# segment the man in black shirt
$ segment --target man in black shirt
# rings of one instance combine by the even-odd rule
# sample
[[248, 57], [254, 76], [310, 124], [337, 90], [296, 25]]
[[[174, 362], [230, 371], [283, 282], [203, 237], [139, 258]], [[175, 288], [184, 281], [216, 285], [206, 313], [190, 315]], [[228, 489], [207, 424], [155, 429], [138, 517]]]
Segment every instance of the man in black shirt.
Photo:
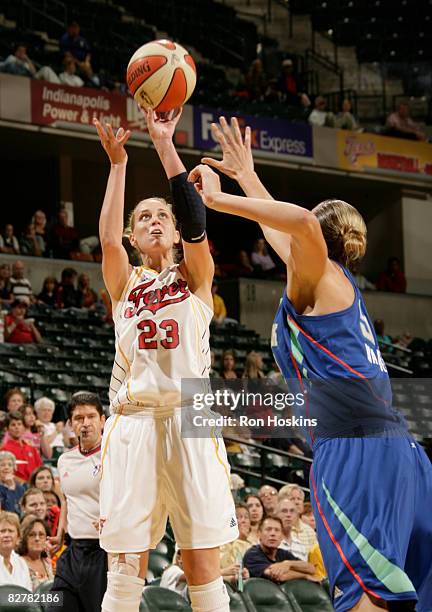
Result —
[[298, 560], [293, 554], [286, 550], [279, 548], [283, 538], [283, 529], [281, 520], [276, 517], [267, 517], [261, 521], [258, 532], [259, 538], [259, 544], [252, 547], [245, 553], [243, 560], [244, 567], [248, 569], [251, 577], [266, 578], [278, 583], [284, 582], [288, 580], [299, 579], [305, 579], [313, 581], [320, 581], [315, 576], [315, 569], [312, 564]]

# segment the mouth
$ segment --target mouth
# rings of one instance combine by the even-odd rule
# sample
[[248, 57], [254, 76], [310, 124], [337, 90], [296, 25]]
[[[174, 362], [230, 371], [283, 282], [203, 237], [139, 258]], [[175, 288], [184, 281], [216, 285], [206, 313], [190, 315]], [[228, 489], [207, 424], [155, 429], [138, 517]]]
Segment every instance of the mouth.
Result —
[[151, 237], [152, 236], [162, 236], [163, 234], [162, 230], [158, 229], [155, 229], [150, 232]]

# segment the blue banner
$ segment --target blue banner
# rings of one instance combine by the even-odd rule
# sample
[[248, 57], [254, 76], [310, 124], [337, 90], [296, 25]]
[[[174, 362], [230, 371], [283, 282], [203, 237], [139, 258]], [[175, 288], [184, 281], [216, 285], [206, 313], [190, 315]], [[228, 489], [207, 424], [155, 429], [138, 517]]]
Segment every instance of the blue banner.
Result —
[[[224, 116], [229, 120], [233, 116], [238, 118], [242, 131], [246, 125], [251, 126], [252, 134], [252, 147], [256, 156], [268, 157], [312, 159], [313, 155], [312, 132], [311, 126], [306, 123], [292, 123], [282, 120], [244, 115], [226, 112]], [[208, 108], [194, 107], [194, 148], [204, 150], [212, 150], [216, 145], [211, 133], [211, 122], [217, 122], [223, 111]]]

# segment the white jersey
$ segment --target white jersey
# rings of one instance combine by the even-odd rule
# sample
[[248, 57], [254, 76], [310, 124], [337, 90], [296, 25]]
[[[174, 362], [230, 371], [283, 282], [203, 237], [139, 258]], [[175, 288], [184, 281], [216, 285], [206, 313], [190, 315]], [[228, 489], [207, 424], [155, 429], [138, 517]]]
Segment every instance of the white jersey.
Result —
[[111, 411], [124, 414], [143, 412], [162, 412], [166, 409], [182, 406], [181, 379], [208, 379], [210, 366], [209, 326], [213, 316], [213, 310], [190, 291], [178, 265], [172, 265], [159, 273], [142, 266], [133, 269], [113, 315], [115, 325], [116, 351], [109, 391]]
[[72, 539], [98, 539], [99, 535], [94, 523], [99, 521], [99, 497], [101, 462], [101, 452], [100, 447], [87, 454], [83, 454], [77, 446], [59, 456], [58, 467], [61, 487], [67, 501], [67, 530]]

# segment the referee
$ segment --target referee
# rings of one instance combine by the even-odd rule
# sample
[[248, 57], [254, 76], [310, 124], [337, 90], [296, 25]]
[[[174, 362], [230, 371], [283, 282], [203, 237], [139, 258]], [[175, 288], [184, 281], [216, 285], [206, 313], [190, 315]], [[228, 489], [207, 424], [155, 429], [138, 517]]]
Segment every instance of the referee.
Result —
[[[96, 394], [85, 392], [78, 392], [72, 396], [68, 409], [68, 418], [74, 432], [79, 441], [79, 445], [61, 455], [58, 462], [60, 483], [65, 499], [62, 505], [57, 535], [49, 539], [49, 550], [51, 554], [59, 550], [62, 545], [64, 534], [68, 533], [72, 540], [70, 545], [58, 559], [55, 579], [51, 592], [60, 594], [62, 605], [62, 610], [66, 612], [94, 612], [101, 609], [102, 600], [106, 589], [107, 573], [107, 555], [99, 546], [98, 532], [99, 510], [99, 491], [101, 464], [101, 439], [105, 418], [100, 400]], [[58, 612], [58, 606], [48, 606], [48, 612]]]

